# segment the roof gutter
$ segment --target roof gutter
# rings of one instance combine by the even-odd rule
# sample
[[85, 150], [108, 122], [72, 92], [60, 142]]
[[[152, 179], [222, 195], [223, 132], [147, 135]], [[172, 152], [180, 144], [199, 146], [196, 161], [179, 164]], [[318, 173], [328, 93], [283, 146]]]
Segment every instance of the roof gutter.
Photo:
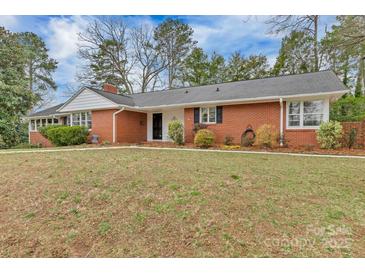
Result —
[[116, 143], [116, 115], [123, 111], [124, 111], [125, 107], [122, 107], [122, 108], [118, 110], [113, 113], [113, 143]]

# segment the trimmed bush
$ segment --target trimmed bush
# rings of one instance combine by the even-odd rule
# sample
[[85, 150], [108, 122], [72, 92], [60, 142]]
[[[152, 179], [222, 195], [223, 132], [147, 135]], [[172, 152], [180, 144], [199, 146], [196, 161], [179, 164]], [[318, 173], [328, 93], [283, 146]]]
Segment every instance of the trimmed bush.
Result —
[[333, 149], [337, 148], [341, 146], [342, 130], [342, 126], [339, 122], [335, 121], [331, 121], [323, 123], [322, 122], [317, 132], [317, 140], [320, 145], [321, 148], [328, 149]]
[[184, 143], [184, 128], [182, 122], [179, 120], [174, 119], [168, 123], [168, 135], [171, 140], [176, 144], [181, 145]]
[[55, 128], [63, 127], [63, 125], [47, 125], [49, 126], [44, 126], [39, 128], [38, 130], [44, 137], [48, 139], [48, 135], [47, 135], [49, 130]]
[[262, 147], [271, 148], [277, 145], [278, 144], [278, 140], [279, 134], [275, 126], [268, 124], [264, 124], [257, 129], [256, 134], [256, 144]]
[[53, 145], [60, 146], [77, 145], [81, 144], [86, 143], [89, 132], [87, 127], [81, 126], [64, 126], [60, 125], [56, 126], [55, 125], [51, 126], [47, 126], [41, 130], [41, 134], [51, 141]]
[[213, 145], [213, 144], [215, 140], [215, 136], [213, 132], [207, 129], [200, 129], [196, 134], [194, 140], [194, 144], [199, 147], [203, 148], [207, 148]]

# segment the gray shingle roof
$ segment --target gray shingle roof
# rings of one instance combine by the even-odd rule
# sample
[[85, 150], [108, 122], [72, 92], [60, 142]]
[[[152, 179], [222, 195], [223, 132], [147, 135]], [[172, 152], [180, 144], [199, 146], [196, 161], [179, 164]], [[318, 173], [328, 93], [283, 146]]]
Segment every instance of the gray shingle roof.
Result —
[[49, 108], [36, 112], [32, 113], [29, 115], [27, 116], [30, 117], [43, 116], [47, 116], [51, 115], [56, 114], [56, 110], [61, 107], [64, 103], [60, 104], [59, 104], [55, 106], [53, 106]]
[[[174, 104], [186, 104], [198, 102], [202, 102], [239, 99], [253, 99], [263, 97], [285, 96], [328, 92], [348, 90], [332, 71], [320, 71], [322, 72], [300, 74], [243, 81], [230, 82], [226, 83], [186, 88], [182, 88], [165, 91], [154, 92], [139, 94], [135, 94], [131, 95], [133, 98], [136, 106], [144, 107]], [[217, 92], [217, 87], [220, 91]]]
[[118, 104], [130, 106], [136, 106], [132, 97], [127, 95], [121, 95], [103, 91], [92, 87], [87, 87], [88, 89], [92, 90], [97, 93]]
[[[120, 95], [107, 92], [91, 87], [86, 87], [118, 104], [133, 107], [150, 107], [177, 104], [190, 104], [202, 102], [233, 100], [242, 99], [242, 100], [272, 97], [280, 97], [321, 93], [340, 91], [344, 91], [348, 89], [331, 70], [318, 72], [258, 79], [232, 82], [210, 85], [191, 87], [144, 93], [140, 93], [129, 95]], [[29, 117], [55, 114], [57, 109], [64, 104], [58, 105], [30, 115]]]

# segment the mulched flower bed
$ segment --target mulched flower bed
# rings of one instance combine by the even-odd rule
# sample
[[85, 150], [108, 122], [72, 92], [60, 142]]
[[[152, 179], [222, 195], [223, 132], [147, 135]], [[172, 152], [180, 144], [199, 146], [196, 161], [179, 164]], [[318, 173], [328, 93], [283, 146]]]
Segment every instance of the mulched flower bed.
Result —
[[[232, 146], [216, 145], [208, 149], [211, 150], [220, 150], [243, 151], [250, 151], [271, 152], [294, 153], [312, 154], [331, 155], [344, 155], [365, 156], [365, 149], [355, 148], [350, 149], [348, 148], [341, 148], [333, 150], [331, 149], [322, 149], [314, 147], [288, 147], [262, 148], [257, 146], [247, 147], [242, 147], [234, 145]], [[199, 148], [192, 144], [186, 144], [182, 146], [176, 145], [170, 142], [144, 142], [146, 143], [139, 144], [139, 146], [150, 147], [175, 148]]]

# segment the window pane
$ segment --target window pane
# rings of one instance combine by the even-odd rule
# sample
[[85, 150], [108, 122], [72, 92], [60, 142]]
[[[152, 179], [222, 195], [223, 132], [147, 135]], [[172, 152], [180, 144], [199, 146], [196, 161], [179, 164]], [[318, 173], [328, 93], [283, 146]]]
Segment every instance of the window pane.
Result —
[[86, 113], [82, 112], [81, 115], [81, 125], [86, 125]]
[[80, 113], [74, 113], [72, 117], [73, 118], [72, 122], [73, 120], [73, 125], [78, 126], [80, 125]]
[[42, 119], [42, 126], [46, 126], [46, 119]]
[[323, 101], [305, 101], [303, 104], [304, 110], [304, 114], [309, 113], [317, 113], [319, 114], [323, 112]]
[[68, 126], [70, 126], [70, 116], [66, 116], [65, 118], [64, 116], [64, 124]]
[[48, 125], [51, 125], [52, 123], [52, 118], [48, 119], [47, 120]]
[[212, 107], [210, 108], [209, 109], [209, 122], [216, 122], [216, 107]]
[[37, 129], [41, 126], [39, 118], [38, 120], [37, 118], [36, 123]]
[[91, 113], [92, 112], [87, 112], [86, 116], [87, 122], [87, 126], [88, 128], [92, 128]]
[[54, 118], [54, 120], [53, 118], [54, 124], [58, 124], [58, 120], [59, 122], [58, 118]]
[[300, 114], [300, 102], [290, 102], [289, 105], [289, 114]]
[[289, 115], [289, 126], [300, 126], [300, 115]]
[[304, 119], [303, 124], [305, 126], [319, 126], [323, 119], [323, 114], [304, 114], [303, 119]]
[[31, 126], [31, 130], [35, 130], [35, 121], [33, 120], [32, 119], [30, 124]]
[[206, 108], [201, 108], [201, 122], [204, 123], [208, 122], [208, 109]]

